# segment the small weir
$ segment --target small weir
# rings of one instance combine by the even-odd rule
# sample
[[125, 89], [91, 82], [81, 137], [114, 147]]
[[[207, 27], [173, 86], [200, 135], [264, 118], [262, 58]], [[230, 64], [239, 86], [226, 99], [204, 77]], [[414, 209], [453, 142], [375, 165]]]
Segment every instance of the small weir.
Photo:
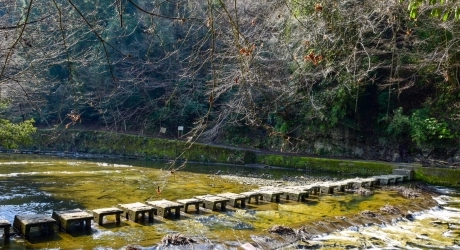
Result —
[[[126, 204], [119, 204], [114, 207], [95, 209], [89, 212], [79, 209], [60, 211], [53, 211], [52, 216], [41, 214], [37, 214], [15, 215], [13, 226], [14, 232], [11, 232], [11, 226], [10, 221], [0, 220], [0, 228], [3, 228], [5, 232], [3, 237], [7, 243], [10, 236], [16, 234], [21, 234], [25, 239], [30, 239], [30, 228], [35, 227], [43, 229], [50, 234], [54, 233], [54, 225], [66, 232], [71, 232], [71, 224], [79, 224], [86, 230], [91, 229], [91, 219], [101, 227], [108, 221], [103, 218], [109, 216], [115, 216], [115, 224], [119, 225], [121, 220], [121, 216], [136, 223], [144, 221], [147, 214], [150, 223], [154, 224], [154, 215], [165, 218], [170, 217], [180, 220], [181, 212], [188, 213], [188, 207], [191, 205], [195, 207], [195, 212], [199, 211], [201, 206], [205, 209], [213, 211], [226, 211], [226, 205], [234, 207], [244, 208], [253, 200], [257, 204], [261, 201], [279, 203], [281, 199], [300, 202], [304, 202], [313, 196], [324, 194], [329, 195], [338, 192], [345, 192], [359, 188], [393, 184], [413, 179], [413, 171], [405, 169], [396, 169], [392, 175], [384, 175], [365, 178], [356, 178], [348, 179], [332, 182], [319, 182], [303, 186], [286, 186], [282, 187], [268, 186], [263, 186], [248, 192], [236, 193], [229, 192], [217, 194], [200, 195], [187, 199], [180, 199], [173, 201], [164, 199], [151, 201], [130, 203]], [[141, 221], [138, 219], [141, 215]]]

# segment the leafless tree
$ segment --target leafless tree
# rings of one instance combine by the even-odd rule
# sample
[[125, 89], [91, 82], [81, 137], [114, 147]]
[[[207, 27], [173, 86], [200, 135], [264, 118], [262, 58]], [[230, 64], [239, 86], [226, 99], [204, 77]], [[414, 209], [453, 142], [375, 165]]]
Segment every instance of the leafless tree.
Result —
[[[424, 87], [419, 84], [421, 75], [431, 74], [434, 78], [458, 84], [458, 24], [454, 20], [445, 22], [429, 19], [421, 15], [416, 22], [407, 15], [407, 4], [399, 2], [357, 0], [335, 1], [266, 0], [164, 1], [140, 2], [129, 0], [83, 3], [66, 0], [39, 2], [33, 0], [20, 2], [3, 0], [1, 4], [0, 34], [4, 41], [0, 46], [2, 69], [0, 76], [3, 100], [7, 98], [16, 103], [10, 114], [40, 117], [50, 124], [65, 124], [70, 110], [77, 110], [83, 121], [96, 119], [112, 131], [158, 131], [162, 124], [186, 125], [194, 128], [188, 136], [195, 140], [202, 137], [210, 141], [228, 126], [262, 127], [270, 135], [276, 135], [291, 143], [293, 139], [304, 140], [308, 129], [292, 124], [282, 127], [283, 122], [294, 121], [301, 124], [317, 124], [321, 122], [331, 127], [342, 123], [343, 117], [350, 116], [360, 125], [359, 101], [370, 86], [376, 86], [379, 91], [388, 91], [386, 113], [391, 113], [390, 99], [403, 97], [411, 89]], [[435, 38], [426, 35], [427, 31], [443, 29], [453, 39], [444, 39], [445, 43], [437, 44]]]

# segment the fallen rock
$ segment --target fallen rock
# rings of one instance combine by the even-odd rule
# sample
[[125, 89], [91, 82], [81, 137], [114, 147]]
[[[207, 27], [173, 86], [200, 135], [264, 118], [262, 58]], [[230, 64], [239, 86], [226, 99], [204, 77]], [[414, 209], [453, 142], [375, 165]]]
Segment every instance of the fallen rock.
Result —
[[295, 235], [296, 233], [294, 229], [292, 228], [278, 225], [268, 229], [269, 234], [270, 233], [274, 233], [282, 235]]
[[301, 227], [303, 228], [298, 229], [297, 234], [300, 238], [301, 240], [305, 242], [306, 241], [311, 240], [313, 238], [313, 234], [312, 234], [308, 231], [306, 227]]
[[168, 246], [169, 245], [187, 245], [192, 243], [196, 243], [196, 241], [191, 238], [183, 236], [182, 234], [168, 234], [161, 240], [161, 244], [164, 245]]
[[137, 245], [129, 245], [124, 248], [126, 250], [141, 250], [142, 248], [141, 246]]
[[401, 213], [400, 209], [394, 206], [390, 205], [385, 205], [385, 206], [380, 208], [380, 211], [392, 214], [399, 214]]
[[360, 188], [353, 190], [354, 193], [362, 195], [372, 195], [374, 192], [368, 189], [360, 187]]
[[380, 214], [378, 214], [369, 210], [365, 210], [360, 213], [360, 214], [367, 217], [376, 217]]
[[421, 192], [419, 190], [412, 188], [401, 186], [392, 186], [390, 187], [384, 187], [383, 190], [391, 190], [396, 191], [403, 196], [407, 198], [416, 198], [421, 196]]

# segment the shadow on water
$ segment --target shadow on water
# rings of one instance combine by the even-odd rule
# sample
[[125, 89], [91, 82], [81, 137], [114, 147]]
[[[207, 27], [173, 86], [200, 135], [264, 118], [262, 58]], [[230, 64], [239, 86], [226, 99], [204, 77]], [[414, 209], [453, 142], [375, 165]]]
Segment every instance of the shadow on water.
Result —
[[119, 223], [117, 223], [114, 221], [108, 221], [110, 222], [105, 222], [101, 225], [98, 225], [99, 228], [104, 229], [119, 229], [124, 227], [128, 227], [131, 226], [123, 221]]
[[[71, 226], [70, 230], [67, 232], [66, 233], [71, 236], [75, 238], [77, 237], [81, 237], [88, 236], [94, 233], [93, 229], [85, 229], [84, 227], [77, 225], [75, 226]], [[63, 230], [62, 232], [64, 232]]]
[[[139, 219], [139, 221], [134, 223], [142, 226], [153, 226], [165, 223], [163, 221], [158, 219], [158, 217], [156, 217], [155, 219], [154, 217], [153, 223], [148, 221], [148, 219], [143, 220]], [[133, 223], [135, 222], [131, 222]]]
[[55, 241], [60, 241], [63, 239], [57, 235], [52, 236], [54, 235], [40, 234], [31, 234], [31, 238], [27, 240], [32, 244], [44, 243], [48, 242], [47, 243]]

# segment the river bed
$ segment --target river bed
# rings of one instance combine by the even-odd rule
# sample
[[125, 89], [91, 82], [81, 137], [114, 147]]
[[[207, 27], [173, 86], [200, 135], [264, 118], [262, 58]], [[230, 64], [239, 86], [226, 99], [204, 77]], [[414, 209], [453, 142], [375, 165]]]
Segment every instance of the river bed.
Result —
[[[279, 248], [294, 249], [386, 248], [390, 249], [399, 248], [426, 249], [435, 246], [441, 248], [459, 249], [460, 199], [456, 190], [443, 189], [444, 195], [434, 195], [435, 200], [444, 207], [440, 207], [431, 201], [431, 194], [422, 199], [406, 199], [395, 191], [376, 189], [373, 195], [364, 196], [355, 194], [322, 195], [301, 203], [290, 201], [275, 203], [264, 202], [249, 205], [245, 209], [231, 208], [224, 212], [202, 210], [198, 213], [182, 213], [181, 219], [174, 220], [155, 217], [153, 224], [146, 221], [140, 223], [124, 220], [117, 226], [110, 217], [102, 227], [93, 222], [90, 232], [75, 231], [71, 233], [57, 232], [50, 236], [41, 236], [37, 230], [29, 241], [15, 235], [8, 243], [0, 242], [0, 249], [112, 249], [135, 248], [156, 249], [165, 235], [179, 233], [198, 241], [196, 249], [241, 249], [241, 245], [248, 243], [261, 249]], [[23, 155], [1, 155], [0, 160], [0, 218], [13, 222], [15, 215], [36, 213], [51, 215], [52, 211], [66, 210], [78, 208], [88, 210], [115, 206], [119, 204], [165, 199], [174, 201], [199, 195], [229, 192], [238, 193], [254, 189], [261, 185], [285, 185], [298, 182], [305, 183], [323, 180], [349, 178], [351, 176], [336, 176], [324, 173], [314, 173], [272, 168], [253, 168], [230, 166], [188, 164], [183, 167], [160, 162], [69, 159]], [[356, 215], [365, 210], [378, 211], [384, 205], [395, 205], [413, 216], [409, 220], [398, 215], [390, 216], [383, 214], [379, 217], [367, 220]], [[308, 229], [311, 237], [303, 240], [270, 234], [267, 230], [278, 225]]]

